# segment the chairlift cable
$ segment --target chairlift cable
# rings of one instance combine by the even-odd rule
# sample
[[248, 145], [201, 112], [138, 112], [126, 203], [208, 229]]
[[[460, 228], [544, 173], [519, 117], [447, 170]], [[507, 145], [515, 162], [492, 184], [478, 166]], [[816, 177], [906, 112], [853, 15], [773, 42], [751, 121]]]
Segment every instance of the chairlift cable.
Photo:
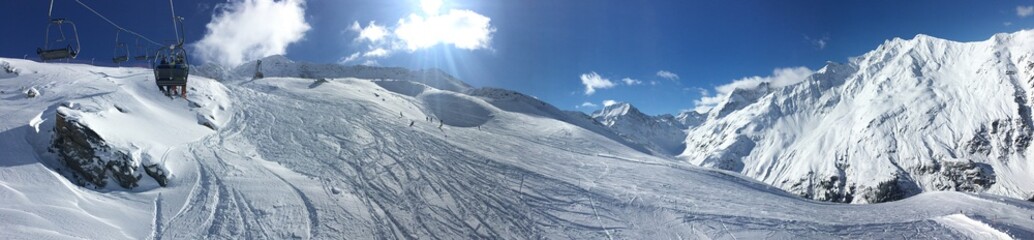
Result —
[[[177, 18], [175, 12], [174, 6], [172, 0], [169, 0], [170, 4], [170, 9], [172, 13], [172, 19], [175, 36], [178, 38], [180, 38], [179, 31], [177, 28]], [[179, 39], [178, 40], [178, 44], [182, 46], [183, 39]]]
[[54, 0], [51, 0], [49, 9], [48, 10], [48, 20], [52, 19], [52, 13], [54, 2]]
[[[84, 3], [79, 0], [73, 0], [88, 10], [118, 29], [134, 35], [143, 39], [149, 42], [158, 46], [165, 46], [142, 35], [130, 30], [126, 29], [122, 27], [110, 20], [106, 17]], [[53, 0], [51, 2], [51, 11], [53, 6]]]

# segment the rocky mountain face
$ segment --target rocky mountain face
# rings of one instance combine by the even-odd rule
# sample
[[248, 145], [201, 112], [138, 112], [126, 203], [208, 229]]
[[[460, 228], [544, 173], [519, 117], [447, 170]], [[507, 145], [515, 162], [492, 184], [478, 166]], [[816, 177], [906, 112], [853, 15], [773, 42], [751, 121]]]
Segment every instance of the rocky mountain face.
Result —
[[775, 87], [764, 83], [752, 88], [734, 90], [717, 106], [709, 112], [706, 121], [688, 131], [684, 149], [677, 158], [700, 165], [738, 172], [808, 198], [826, 201], [857, 203], [872, 203], [896, 200], [925, 191], [953, 191], [986, 192], [1028, 199], [1034, 192], [1034, 164], [1030, 156], [1031, 139], [1033, 135], [1031, 109], [1034, 97], [1034, 30], [998, 35], [984, 41], [962, 43], [921, 35], [909, 40], [895, 39], [887, 41], [876, 49], [845, 63], [830, 63], [802, 82], [784, 87]]

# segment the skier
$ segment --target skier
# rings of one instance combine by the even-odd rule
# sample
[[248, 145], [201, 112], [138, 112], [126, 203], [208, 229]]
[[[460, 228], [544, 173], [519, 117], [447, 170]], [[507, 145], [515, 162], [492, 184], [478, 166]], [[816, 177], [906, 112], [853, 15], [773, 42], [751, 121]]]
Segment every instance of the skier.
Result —
[[413, 126], [415, 122], [416, 121], [412, 121], [411, 119], [411, 124], [410, 122], [409, 127], [413, 127]]

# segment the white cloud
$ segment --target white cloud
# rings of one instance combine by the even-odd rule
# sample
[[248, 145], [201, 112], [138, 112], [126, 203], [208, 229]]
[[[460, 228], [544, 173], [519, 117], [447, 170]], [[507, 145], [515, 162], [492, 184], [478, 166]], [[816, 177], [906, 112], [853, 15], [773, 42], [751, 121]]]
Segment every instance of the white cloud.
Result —
[[443, 4], [442, 0], [421, 0], [421, 7], [424, 13], [411, 13], [406, 17], [399, 19], [394, 26], [379, 25], [372, 21], [365, 27], [361, 26], [358, 21], [352, 23], [349, 30], [358, 34], [354, 41], [359, 48], [371, 50], [361, 56], [365, 58], [372, 58], [385, 57], [401, 51], [412, 52], [441, 45], [467, 50], [491, 49], [491, 40], [496, 29], [491, 25], [491, 18], [470, 10], [456, 9], [442, 9]]
[[656, 73], [656, 75], [659, 77], [667, 79], [674, 81], [678, 80], [680, 77], [676, 74], [672, 72], [663, 70], [661, 70]]
[[812, 38], [806, 35], [803, 37], [812, 44], [816, 49], [821, 50], [825, 49], [830, 41], [830, 36], [826, 35], [820, 38]]
[[580, 77], [582, 83], [585, 87], [585, 95], [591, 95], [595, 93], [596, 89], [602, 89], [611, 88], [617, 85], [608, 79], [604, 78], [598, 74], [594, 72], [589, 73], [583, 74]]
[[1034, 6], [1017, 6], [1016, 9], [1016, 14], [1021, 18], [1030, 17], [1028, 16], [1034, 15]]
[[769, 83], [771, 87], [777, 88], [794, 84], [801, 82], [808, 76], [809, 76], [815, 72], [806, 67], [794, 67], [790, 68], [780, 68], [774, 69], [772, 75], [763, 77], [759, 76], [748, 77], [736, 80], [729, 84], [717, 87], [716, 89], [719, 93], [726, 94], [738, 88], [748, 89], [757, 87], [760, 83]]
[[1006, 21], [1008, 22], [1003, 22], [1003, 26], [1010, 26], [1014, 23], [1010, 22]]
[[360, 57], [361, 53], [360, 52], [356, 52], [352, 54], [339, 60], [338, 63], [341, 64], [345, 64], [354, 61]]
[[576, 106], [576, 108], [594, 108], [599, 106], [595, 104], [590, 102], [584, 102], [581, 104]]
[[421, 0], [421, 7], [424, 12], [429, 15], [437, 15], [443, 3], [441, 0]]
[[405, 19], [400, 19], [394, 33], [405, 45], [409, 51], [414, 51], [435, 46], [439, 44], [450, 45], [460, 49], [476, 50], [488, 48], [492, 35], [496, 30], [490, 24], [491, 19], [470, 10], [450, 10], [447, 14], [424, 17], [414, 14]]
[[777, 88], [788, 86], [804, 81], [809, 76], [815, 72], [806, 67], [793, 67], [791, 68], [780, 68], [774, 69], [772, 75], [763, 77], [759, 76], [748, 77], [739, 79], [727, 84], [715, 87], [716, 95], [709, 95], [706, 90], [701, 91], [702, 98], [695, 101], [696, 109], [699, 112], [705, 112], [719, 104], [733, 91], [737, 89], [752, 89], [757, 87], [763, 83], [769, 83], [770, 87]]
[[650, 85], [654, 85], [654, 86], [659, 84], [659, 82], [654, 80], [651, 80], [650, 83]]
[[707, 89], [701, 88], [695, 88], [699, 91], [698, 92], [701, 96], [705, 96], [709, 95], [709, 91]]
[[602, 102], [603, 106], [608, 107], [618, 103], [620, 102], [613, 100], [605, 100], [603, 101]]
[[234, 0], [227, 3], [217, 5], [211, 21], [206, 25], [207, 31], [203, 38], [194, 44], [194, 52], [203, 62], [212, 62], [228, 66], [236, 66], [243, 62], [268, 56], [285, 54], [288, 45], [300, 41], [311, 28], [305, 19], [305, 9], [306, 5], [304, 0]]
[[642, 81], [635, 79], [627, 78], [623, 78], [622, 81], [623, 82], [627, 85], [637, 85], [642, 84]]
[[705, 113], [709, 111], [716, 106], [721, 103], [725, 96], [702, 96], [701, 99], [697, 100], [694, 102], [696, 106], [694, 110], [700, 113]]
[[814, 40], [813, 43], [817, 48], [821, 50], [826, 48], [827, 44], [827, 43], [829, 39], [824, 37], [825, 38]]
[[381, 25], [377, 25], [375, 21], [370, 21], [366, 27], [361, 26], [357, 20], [351, 26], [349, 29], [358, 33], [360, 35], [354, 40], [359, 41], [368, 41], [374, 43], [378, 42], [382, 40], [389, 35], [389, 31], [385, 27]]
[[383, 48], [377, 48], [364, 53], [363, 52], [363, 57], [384, 57], [390, 55], [389, 51]]

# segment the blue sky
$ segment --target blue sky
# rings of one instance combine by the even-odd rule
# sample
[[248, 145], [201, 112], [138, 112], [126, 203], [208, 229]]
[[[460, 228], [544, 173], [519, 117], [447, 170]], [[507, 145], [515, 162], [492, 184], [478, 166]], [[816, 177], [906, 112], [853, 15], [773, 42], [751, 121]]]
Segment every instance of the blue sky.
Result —
[[[822, 67], [826, 61], [844, 62], [849, 57], [861, 55], [893, 37], [910, 38], [920, 33], [953, 40], [968, 41], [985, 40], [995, 33], [1015, 31], [1034, 27], [1034, 1], [773, 1], [750, 0], [736, 1], [565, 1], [547, 0], [491, 1], [441, 0], [440, 6], [434, 9], [434, 0], [281, 0], [232, 0], [228, 1], [176, 0], [177, 14], [185, 17], [185, 27], [195, 65], [202, 61], [234, 63], [277, 52], [299, 61], [444, 69], [474, 86], [506, 88], [532, 95], [562, 108], [590, 112], [600, 108], [604, 100], [630, 102], [649, 114], [674, 113], [684, 109], [696, 109], [701, 98], [721, 93], [721, 87], [740, 79], [766, 79], [791, 78]], [[36, 48], [42, 45], [48, 1], [11, 0], [0, 9], [3, 36], [0, 57], [32, 57]], [[159, 41], [174, 39], [168, 4], [161, 1], [81, 0], [120, 25]], [[112, 57], [115, 29], [72, 0], [56, 0], [53, 14], [76, 21], [84, 48], [79, 61], [95, 60], [98, 65]], [[589, 92], [584, 82], [596, 86]]]

